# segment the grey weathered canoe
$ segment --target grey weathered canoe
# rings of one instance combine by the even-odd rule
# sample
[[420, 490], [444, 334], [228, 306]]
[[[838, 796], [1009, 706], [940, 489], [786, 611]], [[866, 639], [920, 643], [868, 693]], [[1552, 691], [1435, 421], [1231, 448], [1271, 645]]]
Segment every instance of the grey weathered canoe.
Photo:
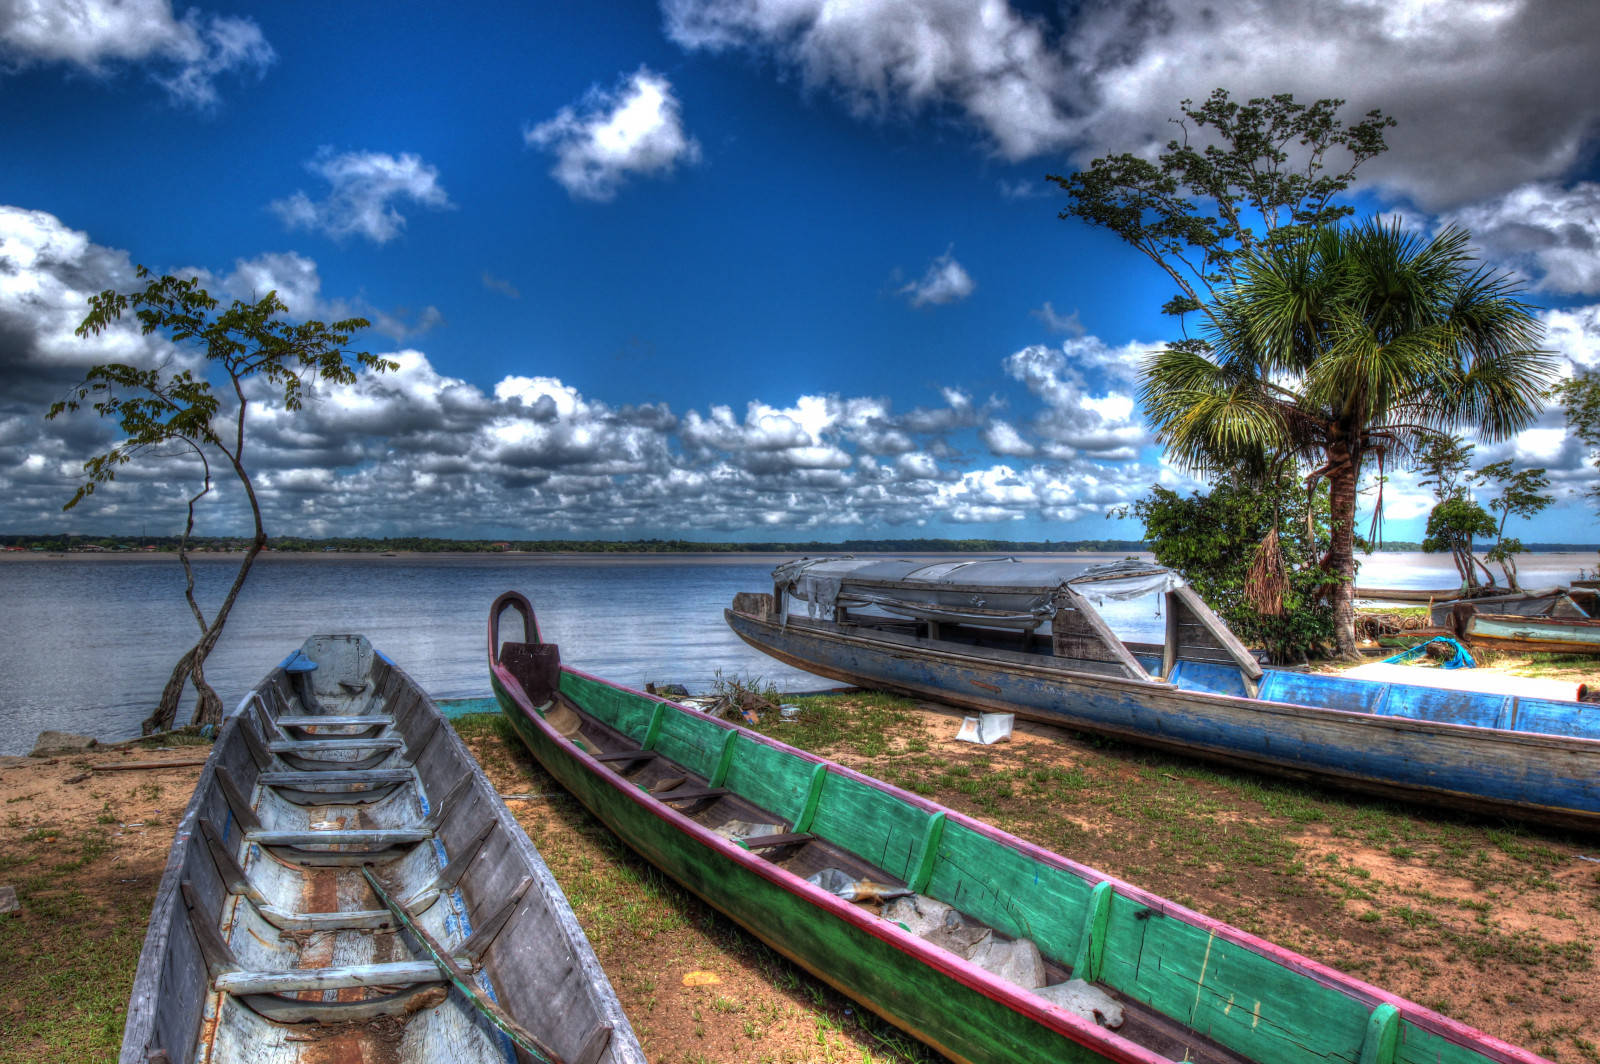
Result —
[[470, 754], [417, 683], [359, 635], [316, 635], [270, 673], [227, 717], [180, 824], [155, 903], [128, 1010], [120, 1064], [311, 1064], [329, 1061], [596, 1064], [644, 1064], [631, 1027], [559, 887]]
[[[1584, 703], [1519, 695], [1458, 691], [1263, 668], [1176, 574], [1140, 561], [1098, 567], [1062, 560], [963, 559], [943, 562], [824, 558], [791, 563], [775, 570], [773, 593], [739, 593], [724, 618], [740, 638], [784, 663], [850, 683], [930, 697], [978, 710], [1008, 712], [1254, 769], [1333, 783], [1377, 794], [1591, 830], [1600, 829], [1600, 715]], [[1161, 645], [1123, 643], [1097, 612], [1092, 600], [1162, 594], [1167, 631]]]

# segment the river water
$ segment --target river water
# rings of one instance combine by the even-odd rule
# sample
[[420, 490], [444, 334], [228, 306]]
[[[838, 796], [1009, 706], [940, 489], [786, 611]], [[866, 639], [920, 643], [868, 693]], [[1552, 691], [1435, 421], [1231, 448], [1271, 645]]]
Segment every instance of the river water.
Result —
[[[721, 618], [736, 591], [769, 591], [771, 569], [789, 555], [492, 555], [436, 556], [268, 554], [259, 558], [207, 668], [207, 677], [228, 706], [311, 633], [361, 631], [437, 698], [482, 696], [488, 689], [484, 634], [488, 607], [500, 592], [517, 589], [533, 600], [545, 639], [560, 644], [564, 662], [636, 687], [648, 681], [679, 683], [696, 692], [709, 689], [717, 675], [770, 682], [785, 690], [817, 689], [832, 683], [774, 662], [736, 639]], [[7, 556], [0, 560], [0, 755], [25, 753], [43, 728], [75, 732], [110, 740], [137, 735], [177, 657], [194, 641], [196, 630], [182, 599], [183, 574], [175, 556]], [[1371, 587], [1448, 587], [1457, 581], [1447, 555], [1377, 554], [1364, 559], [1359, 582]], [[1563, 582], [1596, 565], [1597, 554], [1526, 555], [1520, 562], [1525, 587]], [[1149, 603], [1108, 607], [1113, 626], [1125, 637], [1160, 641], [1161, 623]], [[238, 564], [237, 555], [196, 558], [197, 584], [203, 603], [219, 602]], [[1114, 560], [1122, 555], [1073, 555], [1074, 561]]]

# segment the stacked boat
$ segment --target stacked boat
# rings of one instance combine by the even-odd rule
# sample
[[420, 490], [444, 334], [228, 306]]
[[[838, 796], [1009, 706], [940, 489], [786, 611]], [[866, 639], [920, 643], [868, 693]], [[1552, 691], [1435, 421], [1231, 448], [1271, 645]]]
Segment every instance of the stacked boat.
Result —
[[420, 686], [359, 635], [314, 636], [259, 683], [226, 719], [180, 824], [153, 911], [125, 1024], [121, 1064], [308, 1064], [343, 1061], [587, 1064], [643, 1064], [639, 1045], [562, 892], [467, 750]]

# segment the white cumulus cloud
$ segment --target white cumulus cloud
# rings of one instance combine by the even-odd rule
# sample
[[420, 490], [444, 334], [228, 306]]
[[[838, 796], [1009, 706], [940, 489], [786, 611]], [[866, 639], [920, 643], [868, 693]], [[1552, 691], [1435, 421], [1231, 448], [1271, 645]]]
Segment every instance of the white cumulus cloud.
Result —
[[959, 301], [968, 297], [975, 290], [976, 284], [962, 265], [954, 259], [952, 247], [931, 262], [921, 278], [905, 285], [898, 290], [899, 294], [907, 296], [912, 306], [941, 305]]
[[667, 78], [642, 66], [611, 92], [592, 87], [579, 107], [564, 107], [553, 117], [524, 131], [525, 144], [552, 152], [557, 159], [550, 175], [575, 198], [604, 202], [612, 200], [623, 183], [631, 174], [652, 175], [671, 173], [679, 163], [692, 164], [700, 160], [700, 145], [684, 131], [680, 105]]
[[396, 203], [414, 204], [434, 209], [447, 209], [453, 206], [439, 179], [438, 170], [413, 153], [348, 152], [338, 153], [325, 146], [306, 165], [308, 170], [327, 181], [331, 188], [324, 199], [314, 200], [301, 190], [270, 205], [289, 227], [320, 231], [337, 239], [357, 234], [381, 245], [401, 235], [407, 220], [396, 207]]
[[60, 62], [103, 77], [120, 64], [143, 64], [175, 102], [204, 108], [218, 103], [217, 77], [232, 72], [261, 74], [277, 57], [255, 22], [248, 18], [207, 14], [191, 8], [182, 18], [175, 18], [170, 0], [5, 0], [0, 3], [0, 70]]
[[1581, 182], [1565, 187], [1549, 182], [1525, 184], [1493, 200], [1465, 207], [1445, 217], [1466, 227], [1491, 260], [1515, 265], [1531, 278], [1538, 288], [1559, 293], [1600, 294], [1600, 183]]

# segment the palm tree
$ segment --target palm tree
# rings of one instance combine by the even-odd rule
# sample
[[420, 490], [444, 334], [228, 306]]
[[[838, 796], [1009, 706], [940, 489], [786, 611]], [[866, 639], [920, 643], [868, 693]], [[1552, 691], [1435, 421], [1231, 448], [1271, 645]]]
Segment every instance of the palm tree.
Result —
[[1351, 227], [1314, 230], [1250, 250], [1237, 265], [1237, 279], [1206, 309], [1208, 339], [1173, 345], [1147, 359], [1141, 398], [1161, 441], [1179, 464], [1204, 475], [1260, 476], [1295, 463], [1308, 470], [1307, 490], [1328, 479], [1331, 544], [1322, 566], [1329, 573], [1338, 651], [1347, 658], [1355, 655], [1353, 595], [1356, 499], [1364, 464], [1375, 456], [1379, 467], [1407, 462], [1430, 433], [1469, 430], [1485, 441], [1501, 440], [1533, 423], [1556, 371], [1552, 357], [1537, 348], [1542, 329], [1510, 279], [1478, 265], [1468, 250], [1468, 232], [1452, 226], [1430, 239], [1377, 220]]

